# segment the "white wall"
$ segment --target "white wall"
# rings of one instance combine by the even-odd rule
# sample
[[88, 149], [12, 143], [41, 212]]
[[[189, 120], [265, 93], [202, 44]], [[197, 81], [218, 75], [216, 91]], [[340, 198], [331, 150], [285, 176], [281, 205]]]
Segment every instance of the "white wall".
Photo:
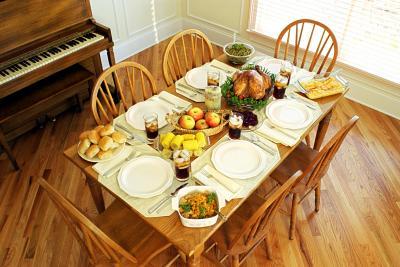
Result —
[[[238, 40], [252, 43], [256, 49], [272, 56], [275, 40], [258, 36], [247, 32], [247, 25], [250, 4], [250, 0], [91, 0], [93, 14], [96, 20], [108, 26], [112, 29], [113, 38], [115, 42], [115, 50], [116, 60], [120, 61], [175, 34], [183, 29], [190, 28], [196, 28], [206, 33], [212, 42], [222, 45], [232, 40], [233, 33], [237, 35]], [[351, 84], [351, 89], [346, 97], [394, 117], [400, 119], [400, 86], [384, 80], [375, 78], [338, 63], [337, 66], [344, 69], [345, 76]]]
[[[182, 30], [181, 9], [181, 0], [90, 0], [93, 16], [99, 23], [111, 28], [113, 39], [115, 44], [114, 49], [116, 60], [118, 62], [163, 40]], [[105, 53], [102, 53], [103, 68], [109, 67]]]

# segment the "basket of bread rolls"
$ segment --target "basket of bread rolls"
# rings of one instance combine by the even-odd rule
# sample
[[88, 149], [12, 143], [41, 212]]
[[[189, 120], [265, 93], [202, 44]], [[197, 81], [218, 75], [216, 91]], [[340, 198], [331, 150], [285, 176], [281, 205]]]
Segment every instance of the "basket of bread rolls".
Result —
[[98, 162], [105, 161], [111, 159], [117, 155], [122, 149], [125, 144], [127, 137], [123, 133], [116, 131], [112, 125], [109, 124], [105, 125], [100, 125], [91, 130], [88, 130], [81, 133], [79, 137], [80, 141], [78, 145], [78, 152], [79, 156], [85, 160], [92, 162]]

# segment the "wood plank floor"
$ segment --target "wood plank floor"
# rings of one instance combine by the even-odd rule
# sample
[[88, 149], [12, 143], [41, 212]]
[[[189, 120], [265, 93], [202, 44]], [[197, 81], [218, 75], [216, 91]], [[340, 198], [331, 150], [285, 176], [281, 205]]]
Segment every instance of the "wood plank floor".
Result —
[[[264, 246], [260, 246], [243, 266], [400, 266], [400, 121], [394, 119], [359, 104], [343, 99], [334, 113], [328, 137], [332, 136], [352, 115], [357, 114], [362, 118], [350, 133], [336, 157], [323, 181], [321, 209], [317, 215], [314, 211], [312, 197], [303, 202], [298, 212], [298, 221], [295, 240], [288, 240], [288, 217], [280, 213], [277, 217], [270, 237], [274, 256], [273, 261], [268, 261], [265, 255]], [[87, 102], [82, 113], [68, 112], [58, 117], [56, 121], [21, 137], [11, 147], [23, 169], [14, 173], [4, 155], [0, 155], [0, 266], [88, 266], [87, 258], [70, 234], [55, 209], [45, 196], [40, 196], [33, 205], [33, 180], [35, 176], [46, 176], [49, 182], [86, 212], [92, 218], [96, 216], [96, 211], [83, 176], [80, 171], [64, 158], [62, 154], [63, 150], [75, 143], [81, 131], [95, 125]], [[159, 88], [165, 87], [161, 71], [162, 54], [166, 45], [165, 41], [129, 58], [146, 66], [156, 77]], [[205, 261], [203, 266], [212, 266], [210, 262]], [[219, 54], [222, 49], [216, 48]]]

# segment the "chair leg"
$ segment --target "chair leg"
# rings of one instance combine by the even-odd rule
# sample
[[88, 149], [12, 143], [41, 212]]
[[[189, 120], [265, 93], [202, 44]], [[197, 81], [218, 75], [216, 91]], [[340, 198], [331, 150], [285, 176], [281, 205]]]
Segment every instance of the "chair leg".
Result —
[[314, 189], [315, 193], [315, 212], [318, 212], [320, 208], [320, 200], [321, 188], [321, 184], [319, 183], [317, 187]]
[[232, 258], [232, 266], [235, 267], [239, 267], [240, 264], [239, 255], [233, 255]]
[[296, 225], [297, 209], [299, 202], [299, 197], [298, 193], [294, 193], [293, 195], [292, 204], [291, 215], [290, 222], [289, 239], [293, 241], [295, 229]]
[[305, 139], [307, 146], [311, 147], [311, 140], [310, 135], [307, 135], [305, 138]]
[[268, 241], [268, 237], [265, 237], [264, 242], [266, 248], [266, 252], [268, 260], [272, 260], [272, 256], [271, 247]]

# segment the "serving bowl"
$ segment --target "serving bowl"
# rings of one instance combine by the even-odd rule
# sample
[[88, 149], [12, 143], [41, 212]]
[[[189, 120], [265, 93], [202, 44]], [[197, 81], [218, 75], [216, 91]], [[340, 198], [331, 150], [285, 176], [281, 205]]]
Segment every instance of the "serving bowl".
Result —
[[[238, 42], [234, 42], [236, 43], [230, 43], [226, 44], [223, 48], [223, 50], [227, 57], [229, 61], [230, 62], [234, 64], [242, 64], [246, 63], [253, 54], [254, 54], [255, 50], [253, 46], [249, 44]], [[227, 48], [229, 48], [234, 44], [241, 44], [250, 49], [251, 51], [251, 53], [247, 55], [242, 56], [238, 56], [230, 54], [227, 52]]]
[[225, 206], [225, 200], [222, 195], [218, 194], [218, 193], [213, 187], [209, 186], [189, 186], [180, 190], [176, 196], [172, 200], [172, 209], [176, 210], [179, 216], [182, 223], [185, 227], [197, 228], [210, 226], [215, 224], [218, 218], [218, 214], [212, 217], [201, 219], [194, 219], [186, 218], [182, 216], [179, 210], [179, 202], [181, 198], [191, 193], [198, 192], [209, 192], [217, 194], [218, 212], [219, 212], [221, 208]]

